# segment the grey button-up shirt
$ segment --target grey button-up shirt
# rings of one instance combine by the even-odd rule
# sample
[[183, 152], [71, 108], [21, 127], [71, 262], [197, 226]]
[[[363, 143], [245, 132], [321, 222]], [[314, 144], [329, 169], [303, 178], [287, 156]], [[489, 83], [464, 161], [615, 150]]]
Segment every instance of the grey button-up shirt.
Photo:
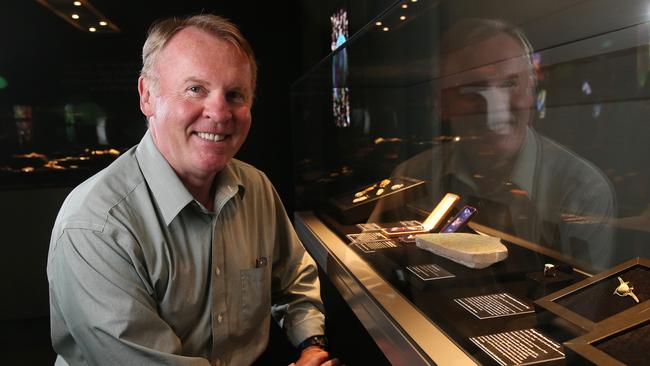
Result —
[[214, 212], [209, 212], [193, 198], [158, 150], [147, 132], [140, 144], [126, 152], [111, 165], [76, 188], [65, 201], [58, 215], [51, 239], [47, 270], [50, 292], [52, 340], [55, 351], [59, 354], [56, 364], [155, 365], [240, 365], [252, 363], [266, 348], [271, 311], [276, 319], [280, 319], [294, 345], [310, 336], [324, 333], [322, 306], [315, 263], [305, 252], [294, 231], [276, 192], [264, 174], [249, 165], [233, 159], [217, 177]]

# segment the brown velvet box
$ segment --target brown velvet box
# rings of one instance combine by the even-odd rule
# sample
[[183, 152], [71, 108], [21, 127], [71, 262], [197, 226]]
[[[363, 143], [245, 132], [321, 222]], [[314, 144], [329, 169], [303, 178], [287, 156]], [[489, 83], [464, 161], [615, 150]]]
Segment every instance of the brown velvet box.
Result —
[[[567, 331], [577, 336], [593, 330], [597, 324], [626, 310], [640, 306], [645, 301], [650, 300], [650, 260], [643, 258], [635, 258], [619, 265], [546, 296], [536, 301], [535, 304], [538, 309], [538, 318], [541, 324], [551, 324], [562, 327]], [[630, 282], [634, 289], [634, 294], [639, 298], [639, 304], [630, 296], [618, 296], [613, 292], [620, 284], [618, 277]]]
[[[345, 194], [331, 200], [332, 203], [343, 222], [347, 224], [351, 224], [366, 221], [378, 202], [381, 201], [383, 211], [394, 209], [426, 194], [426, 186], [424, 181], [403, 177], [393, 177], [385, 187], [380, 187], [381, 181], [361, 187], [358, 191]], [[355, 202], [355, 193], [366, 191], [363, 196], [369, 197], [363, 201]], [[383, 194], [377, 195], [379, 188], [383, 189]], [[395, 189], [390, 188], [396, 185], [403, 185]]]
[[564, 347], [568, 364], [573, 365], [648, 365], [648, 349], [650, 345], [650, 302], [646, 301], [638, 307], [634, 307], [612, 317], [598, 324], [592, 332], [564, 343]]

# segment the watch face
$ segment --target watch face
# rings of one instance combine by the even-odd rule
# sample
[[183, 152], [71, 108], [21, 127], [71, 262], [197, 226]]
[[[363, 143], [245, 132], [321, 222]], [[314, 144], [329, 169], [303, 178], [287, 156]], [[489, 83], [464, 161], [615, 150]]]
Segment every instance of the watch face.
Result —
[[314, 336], [307, 339], [300, 344], [299, 347], [300, 350], [304, 350], [306, 348], [311, 346], [315, 346], [319, 347], [323, 349], [326, 349], [327, 345], [327, 339], [323, 336]]

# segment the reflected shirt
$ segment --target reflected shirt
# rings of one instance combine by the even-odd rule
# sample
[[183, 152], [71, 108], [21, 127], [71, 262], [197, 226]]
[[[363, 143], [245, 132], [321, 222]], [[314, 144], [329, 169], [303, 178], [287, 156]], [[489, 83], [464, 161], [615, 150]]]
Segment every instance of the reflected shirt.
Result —
[[[454, 143], [445, 144], [419, 154], [398, 165], [391, 175], [410, 177], [426, 181], [428, 193], [427, 197], [408, 204], [420, 210], [429, 211], [446, 192], [458, 193], [462, 198], [457, 207], [467, 204], [478, 206], [478, 213], [475, 220], [493, 228], [511, 233], [521, 238], [549, 247], [573, 259], [590, 270], [607, 268], [613, 264], [613, 233], [607, 221], [615, 216], [616, 208], [614, 191], [607, 177], [594, 165], [566, 148], [528, 128], [522, 145], [509, 176], [505, 177], [500, 188], [491, 192], [481, 192], [476, 183], [477, 178], [471, 171], [467, 162]], [[381, 221], [383, 208], [379, 203], [368, 221], [375, 222]]]
[[155, 145], [148, 131], [139, 145], [129, 150], [108, 167], [74, 189], [64, 202], [54, 226], [49, 250], [47, 272], [49, 282], [52, 342], [58, 356], [56, 364], [161, 365], [243, 365], [252, 363], [266, 348], [271, 315], [282, 324], [291, 342], [296, 345], [310, 336], [324, 334], [324, 321], [316, 266], [299, 241], [277, 194], [265, 175], [251, 166], [234, 159], [217, 175], [214, 212], [209, 212], [192, 197]]

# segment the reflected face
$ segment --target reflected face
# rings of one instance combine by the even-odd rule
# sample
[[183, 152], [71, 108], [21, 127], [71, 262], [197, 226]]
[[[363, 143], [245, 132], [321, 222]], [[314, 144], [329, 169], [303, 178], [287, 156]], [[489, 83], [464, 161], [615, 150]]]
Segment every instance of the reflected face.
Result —
[[250, 63], [246, 57], [228, 42], [196, 28], [190, 27], [178, 32], [159, 53], [154, 68], [157, 84], [147, 78], [141, 78], [139, 82], [140, 101], [142, 111], [148, 118], [152, 138], [159, 150], [181, 178], [209, 180], [226, 165], [239, 149], [247, 136], [251, 122], [252, 84]]
[[498, 33], [493, 36], [475, 44], [461, 49], [450, 55], [443, 66], [443, 75], [448, 75], [442, 79], [441, 108], [442, 120], [449, 122], [452, 135], [460, 137], [459, 144], [470, 159], [492, 165], [503, 165], [514, 157], [522, 145], [531, 115], [531, 108], [534, 102], [533, 93], [534, 84], [531, 75], [531, 66], [525, 54], [524, 48], [510, 35], [503, 33]]

